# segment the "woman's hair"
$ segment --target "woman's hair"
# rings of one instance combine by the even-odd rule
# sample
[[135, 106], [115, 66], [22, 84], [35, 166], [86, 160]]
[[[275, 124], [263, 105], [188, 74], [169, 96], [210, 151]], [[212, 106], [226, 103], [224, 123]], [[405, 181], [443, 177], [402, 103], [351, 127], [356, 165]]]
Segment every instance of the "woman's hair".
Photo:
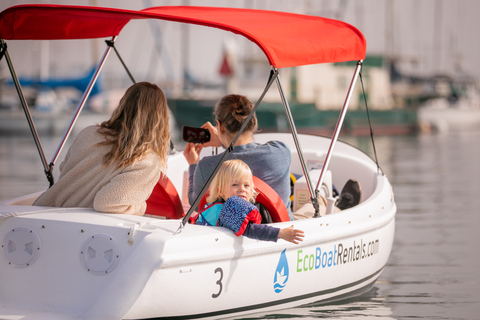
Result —
[[256, 197], [258, 193], [254, 188], [251, 169], [249, 167], [246, 163], [240, 160], [228, 160], [223, 163], [216, 175], [212, 181], [209, 190], [209, 194], [206, 199], [207, 203], [210, 203], [215, 201], [221, 199], [220, 194], [229, 187], [234, 180], [247, 176], [249, 178], [252, 191], [252, 199], [249, 199], [250, 202], [254, 202]]
[[111, 150], [103, 157], [103, 164], [107, 166], [115, 163], [117, 169], [123, 168], [136, 162], [151, 152], [156, 153], [159, 157], [161, 162], [162, 170], [165, 170], [168, 152], [170, 137], [168, 108], [166, 98], [163, 92], [157, 85], [146, 82], [139, 82], [128, 88], [119, 103], [118, 107], [114, 110], [110, 119], [101, 123], [98, 132], [105, 136], [106, 141], [98, 143], [104, 145], [111, 145]]
[[[216, 120], [220, 121], [230, 134], [236, 134], [240, 129], [244, 121], [252, 111], [255, 105], [245, 96], [234, 94], [223, 96], [223, 98], [216, 104], [214, 111], [214, 116]], [[249, 132], [254, 133], [258, 127], [256, 114], [254, 114], [246, 127], [244, 132]]]

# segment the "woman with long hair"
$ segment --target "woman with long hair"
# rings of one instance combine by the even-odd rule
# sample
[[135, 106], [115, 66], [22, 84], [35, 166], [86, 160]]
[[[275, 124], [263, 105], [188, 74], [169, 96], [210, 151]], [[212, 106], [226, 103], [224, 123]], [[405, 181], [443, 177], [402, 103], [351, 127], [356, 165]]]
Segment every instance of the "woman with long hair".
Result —
[[146, 208], [146, 202], [166, 165], [170, 138], [168, 109], [165, 95], [157, 85], [146, 82], [139, 82], [128, 88], [109, 120], [105, 121], [100, 125], [90, 126], [80, 132], [69, 149], [64, 160], [60, 165], [60, 176], [58, 181], [38, 198], [33, 205], [60, 207], [88, 207], [100, 212], [144, 215]]
[[[233, 141], [245, 120], [253, 110], [254, 106], [252, 102], [243, 95], [231, 94], [223, 97], [215, 106], [214, 115], [217, 124], [215, 128], [209, 121], [202, 126], [210, 131], [211, 140], [204, 144], [198, 144], [188, 143], [184, 151], [184, 155], [189, 165], [189, 186], [188, 195], [190, 204], [192, 204], [220, 160], [222, 154], [206, 157], [199, 159], [200, 150], [204, 147], [228, 147]], [[233, 150], [226, 159], [240, 159], [250, 167], [254, 176], [258, 177], [273, 188], [282, 199], [289, 213], [291, 221], [293, 219], [290, 209], [290, 173], [291, 154], [289, 148], [283, 143], [279, 141], [270, 141], [264, 144], [254, 143], [254, 135], [258, 127], [256, 115], [254, 114], [245, 129], [236, 142]]]

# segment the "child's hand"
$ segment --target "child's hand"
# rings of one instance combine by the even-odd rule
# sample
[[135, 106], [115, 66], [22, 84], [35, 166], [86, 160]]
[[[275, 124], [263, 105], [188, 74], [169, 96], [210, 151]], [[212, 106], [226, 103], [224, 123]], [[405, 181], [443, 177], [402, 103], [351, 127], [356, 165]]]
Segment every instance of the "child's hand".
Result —
[[288, 228], [280, 229], [279, 233], [278, 238], [281, 239], [297, 244], [302, 241], [303, 241], [304, 233], [302, 230], [293, 229], [293, 224], [292, 226]]

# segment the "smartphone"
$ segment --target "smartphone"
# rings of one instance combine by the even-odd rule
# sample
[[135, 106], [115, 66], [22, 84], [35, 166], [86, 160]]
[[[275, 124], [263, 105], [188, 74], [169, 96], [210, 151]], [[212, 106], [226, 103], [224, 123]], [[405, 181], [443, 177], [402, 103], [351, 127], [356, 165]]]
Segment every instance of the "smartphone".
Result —
[[187, 142], [198, 143], [205, 143], [209, 141], [210, 141], [210, 133], [208, 129], [193, 127], [187, 126], [183, 126], [182, 129], [183, 134], [182, 135], [183, 141]]

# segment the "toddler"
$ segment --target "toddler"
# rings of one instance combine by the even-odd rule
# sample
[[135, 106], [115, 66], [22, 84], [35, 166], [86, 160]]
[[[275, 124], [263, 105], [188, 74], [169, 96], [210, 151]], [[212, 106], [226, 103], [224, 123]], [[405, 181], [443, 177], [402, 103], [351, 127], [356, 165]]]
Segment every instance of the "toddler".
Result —
[[240, 160], [230, 160], [224, 162], [212, 182], [209, 189], [209, 194], [207, 198], [207, 205], [200, 211], [195, 223], [200, 225], [219, 226], [223, 226], [229, 228], [238, 236], [243, 235], [255, 239], [276, 242], [279, 238], [297, 244], [303, 240], [304, 234], [301, 230], [293, 229], [293, 225], [288, 228], [281, 229], [266, 225], [260, 224], [261, 220], [261, 216], [256, 206], [253, 204], [257, 193], [254, 189], [252, 178], [252, 173], [247, 164]]

